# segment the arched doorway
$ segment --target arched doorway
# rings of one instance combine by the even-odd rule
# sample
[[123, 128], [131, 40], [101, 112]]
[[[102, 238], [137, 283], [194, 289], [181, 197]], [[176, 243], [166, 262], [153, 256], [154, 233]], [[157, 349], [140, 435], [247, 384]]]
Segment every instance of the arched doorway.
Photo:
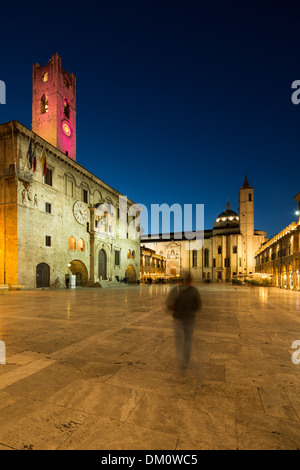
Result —
[[131, 265], [129, 265], [126, 270], [125, 275], [128, 281], [128, 283], [136, 283], [136, 273], [135, 268]]
[[46, 287], [50, 287], [50, 266], [45, 263], [41, 263], [36, 266], [36, 287], [39, 288]]
[[98, 259], [98, 275], [99, 279], [104, 280], [108, 279], [107, 278], [107, 257], [106, 253], [102, 248], [99, 252]]
[[74, 276], [76, 276], [76, 286], [83, 286], [87, 285], [88, 281], [88, 271], [85, 265], [82, 261], [78, 260], [74, 260], [72, 261], [71, 261], [66, 270], [66, 274], [70, 274]]

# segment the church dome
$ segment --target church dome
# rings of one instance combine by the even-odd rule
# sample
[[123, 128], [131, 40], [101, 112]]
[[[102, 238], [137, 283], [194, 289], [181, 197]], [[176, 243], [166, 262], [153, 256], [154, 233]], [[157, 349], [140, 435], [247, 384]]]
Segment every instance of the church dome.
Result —
[[226, 223], [226, 225], [231, 224], [237, 224], [239, 220], [239, 215], [234, 211], [230, 209], [230, 205], [228, 202], [226, 210], [221, 213], [216, 220], [216, 224], [222, 224]]

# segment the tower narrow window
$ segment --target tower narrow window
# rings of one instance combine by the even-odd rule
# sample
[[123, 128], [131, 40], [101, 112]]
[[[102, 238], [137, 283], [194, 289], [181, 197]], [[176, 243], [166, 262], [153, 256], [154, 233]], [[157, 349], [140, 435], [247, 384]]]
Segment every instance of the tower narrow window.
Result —
[[249, 192], [248, 197], [249, 202], [253, 201], [252, 200], [252, 194], [250, 193]]
[[43, 82], [47, 82], [48, 80], [48, 72], [46, 72], [42, 75], [41, 80]]
[[43, 94], [40, 101], [40, 113], [43, 114], [48, 112], [48, 98], [46, 94]]
[[64, 84], [68, 90], [70, 87], [70, 82], [68, 77], [65, 73], [64, 78]]
[[63, 108], [64, 116], [68, 119], [70, 119], [70, 105], [67, 99], [65, 99], [63, 104]]

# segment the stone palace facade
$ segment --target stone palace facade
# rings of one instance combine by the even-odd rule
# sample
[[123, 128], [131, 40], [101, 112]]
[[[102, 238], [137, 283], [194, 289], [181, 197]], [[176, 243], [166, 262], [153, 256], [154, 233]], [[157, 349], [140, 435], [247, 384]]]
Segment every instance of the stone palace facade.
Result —
[[128, 216], [128, 209], [135, 204], [76, 162], [76, 84], [74, 75], [64, 71], [61, 66], [61, 60], [56, 53], [46, 66], [41, 67], [37, 64], [33, 66], [33, 88], [32, 131], [17, 121], [0, 124], [0, 284], [22, 285], [26, 288], [35, 288], [55, 286], [64, 287], [67, 279], [72, 286], [119, 281], [125, 278], [130, 282], [135, 282], [139, 277], [140, 261], [139, 212], [137, 208]]

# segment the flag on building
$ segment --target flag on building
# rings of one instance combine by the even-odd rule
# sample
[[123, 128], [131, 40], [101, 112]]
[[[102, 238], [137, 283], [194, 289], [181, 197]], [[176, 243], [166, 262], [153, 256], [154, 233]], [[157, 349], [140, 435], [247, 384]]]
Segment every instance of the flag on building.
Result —
[[32, 137], [30, 137], [29, 147], [28, 150], [27, 155], [29, 167], [32, 168]]
[[33, 155], [33, 172], [37, 171], [36, 170], [37, 165], [36, 150], [36, 143], [34, 148]]
[[42, 152], [41, 157], [40, 159], [43, 166], [43, 177], [46, 173], [47, 169], [46, 152], [46, 147], [45, 144]]
[[37, 146], [36, 142], [35, 144], [30, 157], [30, 167], [33, 168], [34, 173], [36, 169], [36, 144]]

